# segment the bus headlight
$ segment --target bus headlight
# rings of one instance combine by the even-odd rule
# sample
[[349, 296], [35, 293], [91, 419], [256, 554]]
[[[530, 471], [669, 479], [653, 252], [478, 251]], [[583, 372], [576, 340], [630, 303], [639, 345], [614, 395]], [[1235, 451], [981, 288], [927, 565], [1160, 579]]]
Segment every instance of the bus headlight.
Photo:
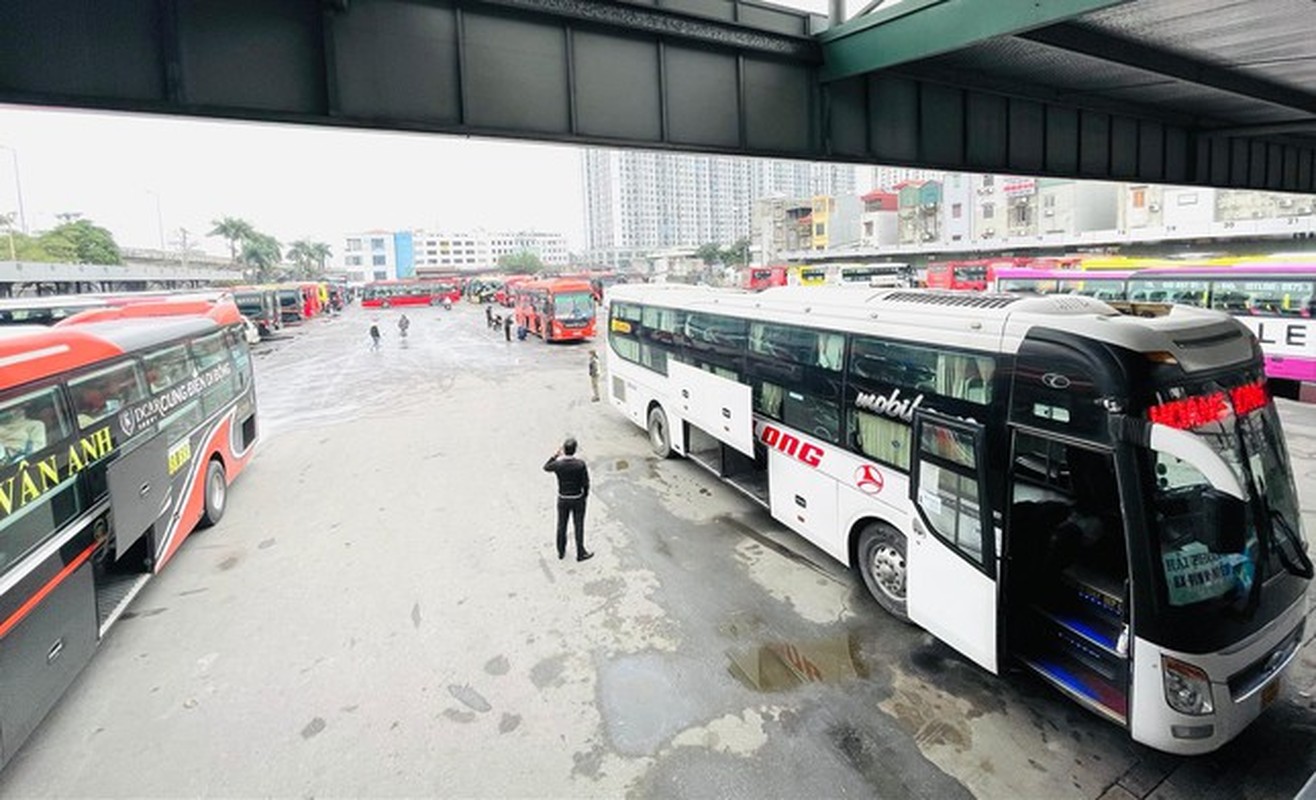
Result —
[[1165, 698], [1170, 707], [1176, 711], [1184, 714], [1198, 716], [1209, 714], [1213, 712], [1212, 694], [1209, 679], [1204, 671], [1196, 666], [1162, 655], [1162, 670]]

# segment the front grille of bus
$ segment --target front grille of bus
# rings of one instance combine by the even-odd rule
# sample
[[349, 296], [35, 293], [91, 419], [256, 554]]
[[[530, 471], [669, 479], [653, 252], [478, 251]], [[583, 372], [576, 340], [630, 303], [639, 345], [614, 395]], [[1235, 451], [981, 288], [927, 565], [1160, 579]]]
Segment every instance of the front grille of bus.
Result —
[[1002, 308], [1022, 299], [1018, 295], [986, 294], [963, 292], [891, 292], [882, 299], [890, 301], [915, 303], [925, 305], [932, 305], [983, 308]]
[[1244, 668], [1229, 677], [1228, 682], [1231, 697], [1236, 701], [1254, 691], [1272, 677], [1289, 659], [1300, 644], [1305, 624], [1305, 620], [1272, 649]]

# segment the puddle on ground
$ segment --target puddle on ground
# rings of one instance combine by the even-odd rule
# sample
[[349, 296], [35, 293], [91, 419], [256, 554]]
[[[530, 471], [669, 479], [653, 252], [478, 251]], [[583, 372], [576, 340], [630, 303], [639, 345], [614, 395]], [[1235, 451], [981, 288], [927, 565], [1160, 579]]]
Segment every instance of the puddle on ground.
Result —
[[612, 471], [618, 472], [627, 470], [629, 467], [629, 462], [624, 459], [617, 459], [612, 466]]
[[730, 673], [749, 688], [763, 692], [776, 692], [791, 689], [805, 683], [836, 683], [862, 677], [865, 672], [856, 657], [854, 637], [848, 634], [816, 640], [785, 642], [773, 642], [749, 648], [732, 648], [727, 651]]

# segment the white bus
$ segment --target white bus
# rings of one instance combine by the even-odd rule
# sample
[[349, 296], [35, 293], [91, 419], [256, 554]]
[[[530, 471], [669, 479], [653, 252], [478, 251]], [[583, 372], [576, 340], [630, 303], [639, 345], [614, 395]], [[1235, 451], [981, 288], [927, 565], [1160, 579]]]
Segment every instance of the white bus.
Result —
[[859, 264], [854, 263], [834, 265], [836, 270], [836, 282], [842, 285], [851, 286], [855, 285], [873, 287], [913, 287], [916, 281], [915, 271], [910, 264], [901, 262], [875, 262]]
[[608, 393], [611, 404], [648, 432], [655, 453], [687, 455], [769, 509], [773, 517], [856, 572], [881, 607], [919, 625], [993, 673], [1017, 662], [1151, 747], [1178, 753], [1210, 752], [1238, 734], [1277, 696], [1280, 675], [1301, 644], [1312, 568], [1302, 533], [1289, 459], [1255, 339], [1238, 321], [1216, 312], [1175, 306], [1158, 318], [1127, 317], [1094, 298], [785, 286], [753, 295], [698, 288], [623, 286], [609, 297]]

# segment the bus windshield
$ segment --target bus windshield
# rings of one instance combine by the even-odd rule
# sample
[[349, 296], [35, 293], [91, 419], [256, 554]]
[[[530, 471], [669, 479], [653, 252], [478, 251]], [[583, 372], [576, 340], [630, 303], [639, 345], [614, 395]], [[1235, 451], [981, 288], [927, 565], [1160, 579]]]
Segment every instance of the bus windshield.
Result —
[[1260, 384], [1250, 384], [1227, 391], [1167, 401], [1152, 409], [1151, 419], [1176, 427], [1190, 428], [1227, 463], [1248, 496], [1243, 503], [1216, 490], [1196, 466], [1164, 452], [1151, 451], [1155, 488], [1152, 505], [1160, 544], [1159, 561], [1170, 607], [1193, 607], [1212, 620], [1210, 610], [1235, 615], [1255, 604], [1261, 583], [1285, 571], [1310, 578], [1311, 568], [1301, 530], [1297, 503], [1275, 405], [1267, 400]]
[[577, 321], [589, 319], [594, 315], [594, 303], [592, 294], [586, 291], [561, 293], [554, 295], [554, 318], [565, 321]]

